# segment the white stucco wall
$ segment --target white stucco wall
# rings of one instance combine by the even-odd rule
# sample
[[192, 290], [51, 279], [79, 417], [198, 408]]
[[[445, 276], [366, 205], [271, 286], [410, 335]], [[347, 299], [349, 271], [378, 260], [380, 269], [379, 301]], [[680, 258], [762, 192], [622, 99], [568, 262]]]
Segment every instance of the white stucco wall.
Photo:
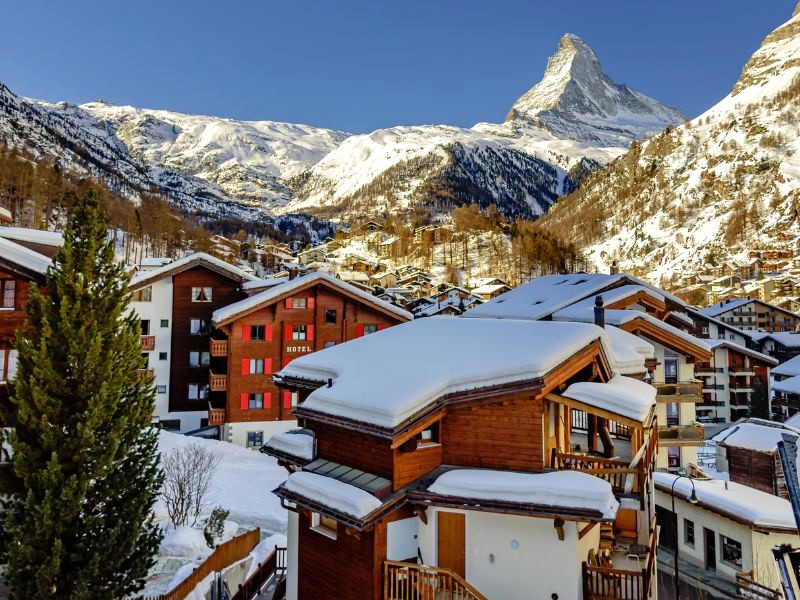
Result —
[[285, 432], [298, 427], [297, 421], [293, 419], [288, 420], [244, 422], [225, 423], [223, 430], [223, 440], [242, 446], [247, 446], [247, 432], [263, 432], [263, 444], [273, 435]]
[[298, 549], [299, 519], [298, 514], [292, 511], [288, 511], [287, 538], [287, 547], [286, 600], [297, 600], [298, 592]]

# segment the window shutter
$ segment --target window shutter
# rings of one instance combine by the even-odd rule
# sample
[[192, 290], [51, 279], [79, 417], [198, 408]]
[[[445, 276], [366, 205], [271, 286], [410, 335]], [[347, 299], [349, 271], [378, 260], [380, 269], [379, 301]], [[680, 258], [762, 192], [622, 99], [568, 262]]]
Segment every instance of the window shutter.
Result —
[[248, 358], [244, 358], [242, 359], [241, 360], [241, 374], [244, 375], [248, 375], [249, 373], [249, 362], [250, 362]]
[[245, 342], [249, 342], [251, 339], [251, 330], [249, 325], [243, 325], [242, 328], [242, 340]]
[[273, 340], [273, 325], [268, 323], [265, 327], [265, 341], [270, 342], [274, 341]]
[[377, 330], [380, 331], [384, 329], [385, 328], [385, 324], [381, 323], [377, 325]]
[[284, 391], [283, 392], [283, 409], [287, 409], [291, 408], [291, 392], [286, 390]]
[[308, 341], [313, 341], [314, 339], [314, 325], [307, 325], [306, 330], [306, 337]]
[[264, 358], [264, 374], [268, 374], [273, 372], [272, 367], [272, 358]]
[[287, 297], [285, 300], [285, 308], [290, 309], [291, 309], [293, 305], [293, 301], [292, 297]]
[[270, 392], [264, 392], [263, 395], [263, 408], [268, 409], [272, 407], [271, 399], [272, 397], [272, 393]]
[[364, 336], [364, 324], [356, 324], [356, 337], [360, 337]]
[[240, 394], [240, 409], [243, 410], [248, 410], [249, 406], [249, 394], [245, 392], [244, 392]]
[[307, 300], [307, 308], [312, 309], [314, 309], [315, 305], [315, 298], [311, 297], [310, 296]]
[[287, 357], [284, 359], [283, 366], [284, 367], [286, 367], [292, 360], [291, 358]]
[[284, 340], [286, 341], [290, 341], [292, 340], [292, 336], [293, 330], [291, 325], [287, 323], [284, 323]]

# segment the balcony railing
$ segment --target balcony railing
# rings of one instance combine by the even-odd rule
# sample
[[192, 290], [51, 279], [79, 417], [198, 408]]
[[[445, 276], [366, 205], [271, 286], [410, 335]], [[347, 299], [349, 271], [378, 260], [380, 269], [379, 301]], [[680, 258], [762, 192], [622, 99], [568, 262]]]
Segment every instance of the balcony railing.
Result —
[[209, 402], [208, 413], [208, 426], [220, 426], [224, 424], [226, 419], [226, 410], [223, 408], [213, 408]]
[[656, 528], [653, 526], [645, 567], [638, 571], [632, 571], [603, 566], [589, 566], [586, 562], [582, 562], [583, 600], [646, 600], [655, 596], [653, 587], [657, 584], [655, 574], [655, 562], [657, 542]]
[[426, 600], [430, 599], [471, 600], [486, 600], [488, 599], [468, 583], [459, 575], [450, 569], [393, 561], [384, 561], [384, 600]]
[[735, 377], [740, 376], [744, 377], [749, 376], [754, 376], [756, 371], [752, 368], [744, 367], [729, 367], [729, 375]]
[[210, 339], [210, 355], [213, 357], [227, 357], [228, 340], [220, 340]]
[[685, 402], [698, 403], [702, 401], [702, 390], [705, 387], [701, 381], [693, 381], [691, 382], [665, 383], [658, 383], [654, 384], [657, 391], [657, 401], [664, 403]]
[[716, 373], [723, 373], [725, 370], [721, 367], [707, 367], [695, 367], [695, 376], [712, 376]]
[[684, 425], [659, 427], [658, 431], [659, 443], [664, 446], [682, 446], [701, 445], [704, 440], [704, 428], [699, 424], [695, 423], [690, 425]]
[[152, 369], [138, 369], [137, 372], [138, 377], [142, 379], [153, 378], [154, 376], [154, 370]]
[[153, 351], [155, 348], [155, 336], [146, 335], [142, 335], [140, 338], [141, 347], [142, 351]]
[[227, 389], [227, 374], [216, 374], [210, 371], [209, 376], [209, 388], [211, 392], [226, 391]]

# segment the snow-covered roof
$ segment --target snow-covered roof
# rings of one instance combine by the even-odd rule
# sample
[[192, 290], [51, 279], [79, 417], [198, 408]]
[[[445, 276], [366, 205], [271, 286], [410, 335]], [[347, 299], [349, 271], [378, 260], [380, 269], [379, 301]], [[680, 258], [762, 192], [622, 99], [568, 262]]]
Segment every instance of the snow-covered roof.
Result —
[[775, 332], [773, 333], [768, 333], [760, 337], [760, 341], [764, 341], [766, 339], [771, 339], [780, 345], [789, 348], [795, 348], [800, 347], [800, 333], [788, 332]]
[[603, 330], [591, 324], [458, 318], [444, 316], [409, 322], [311, 354], [299, 357], [281, 370], [276, 376], [321, 381], [331, 379], [331, 385], [318, 388], [301, 404], [302, 408], [390, 428], [394, 427], [446, 394], [540, 378], [596, 340], [601, 340], [605, 354], [613, 364], [613, 349]]
[[642, 360], [655, 359], [655, 349], [653, 345], [641, 338], [612, 325], [607, 325], [605, 331], [613, 349], [617, 370], [624, 375], [643, 373], [646, 369]]
[[783, 439], [783, 434], [790, 434], [800, 437], [800, 431], [790, 425], [758, 419], [750, 419], [750, 420], [736, 424], [718, 433], [711, 439], [721, 445], [770, 453], [777, 450], [777, 443]]
[[580, 382], [571, 384], [561, 395], [594, 407], [608, 411], [642, 423], [655, 404], [656, 388], [640, 380], [616, 374], [612, 379], [605, 383], [595, 382]]
[[283, 485], [284, 489], [335, 511], [358, 518], [362, 518], [382, 506], [381, 501], [371, 494], [361, 489], [338, 480], [314, 473], [301, 471], [291, 474]]
[[784, 425], [795, 428], [800, 428], [800, 412], [796, 413], [785, 421]]
[[269, 447], [284, 453], [306, 460], [312, 460], [314, 457], [314, 436], [305, 433], [295, 432], [285, 432], [276, 434], [270, 437], [266, 445]]
[[565, 275], [548, 275], [534, 279], [484, 304], [474, 308], [464, 314], [465, 317], [476, 318], [526, 319], [541, 319], [564, 307], [602, 290], [624, 278], [621, 274], [612, 275], [596, 274], [569, 274]]
[[694, 327], [695, 325], [694, 320], [690, 317], [682, 312], [674, 311], [669, 311], [665, 317], [665, 320], [670, 317], [672, 317], [690, 327]]
[[274, 301], [286, 295], [316, 283], [323, 282], [346, 293], [359, 298], [365, 302], [408, 321], [414, 318], [412, 314], [347, 283], [325, 272], [319, 271], [298, 277], [232, 304], [214, 311], [212, 319], [215, 326], [225, 323], [238, 316], [248, 313]]
[[491, 294], [495, 293], [500, 290], [510, 288], [505, 284], [487, 284], [475, 288], [470, 292], [477, 295], [484, 295]]
[[665, 296], [649, 287], [641, 285], [627, 284], [605, 291], [600, 294], [594, 294], [575, 303], [571, 306], [594, 309], [595, 304], [595, 300], [598, 295], [602, 296], [605, 307], [635, 296], [642, 293], [661, 303], [665, 302]]
[[245, 282], [242, 286], [243, 290], [265, 289], [280, 285], [289, 281], [289, 277], [273, 277], [275, 278], [258, 279]]
[[433, 484], [428, 487], [428, 491], [438, 495], [487, 501], [496, 501], [525, 504], [539, 505], [567, 511], [571, 509], [585, 509], [597, 511], [605, 519], [614, 519], [619, 506], [610, 484], [601, 478], [575, 471], [566, 471], [543, 473], [526, 473], [480, 469], [455, 469], [440, 475]]
[[700, 310], [701, 313], [705, 315], [715, 317], [730, 310], [736, 309], [755, 301], [755, 299], [749, 298], [731, 298], [714, 304]]
[[198, 265], [207, 266], [217, 271], [226, 273], [235, 279], [243, 282], [255, 280], [256, 277], [231, 264], [205, 253], [200, 252], [189, 255], [153, 270], [138, 272], [131, 280], [130, 286], [140, 287], [156, 281], [162, 278]]
[[44, 275], [48, 266], [50, 265], [51, 259], [16, 243], [0, 237], [0, 260], [12, 263], [28, 271]]
[[143, 267], [160, 267], [164, 265], [172, 262], [172, 259], [168, 257], [144, 257], [139, 260], [139, 265]]
[[675, 483], [675, 496], [686, 499], [690, 496], [693, 482], [700, 505], [712, 511], [758, 527], [797, 530], [790, 503], [784, 499], [738, 483], [716, 479], [706, 480], [680, 478], [676, 483], [676, 475], [656, 471], [653, 475], [656, 487], [667, 493]]
[[20, 227], [0, 227], [0, 238], [22, 242], [59, 247], [64, 244], [63, 236], [60, 232], [46, 231]]
[[772, 357], [757, 351], [750, 349], [745, 346], [729, 340], [713, 339], [706, 339], [705, 341], [712, 349], [725, 348], [741, 353], [766, 363], [769, 365], [774, 365], [778, 364], [778, 361]]
[[771, 385], [772, 390], [776, 392], [786, 393], [787, 394], [800, 395], [800, 376], [794, 376], [780, 381], [773, 381]]

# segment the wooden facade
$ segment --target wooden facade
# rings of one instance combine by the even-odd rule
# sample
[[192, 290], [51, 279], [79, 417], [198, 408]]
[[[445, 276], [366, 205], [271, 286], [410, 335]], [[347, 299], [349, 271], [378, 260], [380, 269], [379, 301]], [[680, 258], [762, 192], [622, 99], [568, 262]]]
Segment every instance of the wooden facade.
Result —
[[788, 500], [788, 493], [786, 488], [783, 470], [777, 451], [771, 453], [736, 447], [726, 447], [726, 451], [730, 480]]

